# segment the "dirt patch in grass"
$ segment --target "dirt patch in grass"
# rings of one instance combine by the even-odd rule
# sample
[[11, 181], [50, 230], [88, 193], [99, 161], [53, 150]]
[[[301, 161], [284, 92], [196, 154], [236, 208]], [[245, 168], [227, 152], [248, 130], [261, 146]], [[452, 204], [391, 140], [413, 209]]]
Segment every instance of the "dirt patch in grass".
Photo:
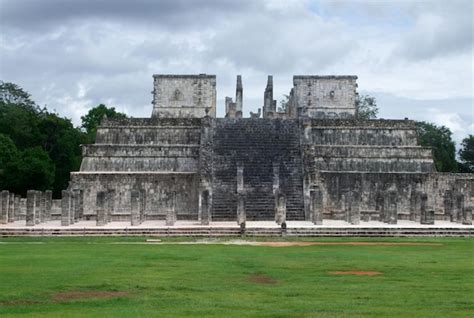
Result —
[[332, 271], [328, 273], [331, 275], [347, 275], [366, 276], [375, 276], [382, 275], [382, 273], [381, 272], [373, 271], [364, 271], [356, 270], [352, 270], [350, 271]]
[[54, 294], [52, 296], [53, 301], [57, 302], [61, 302], [77, 300], [86, 299], [104, 299], [120, 297], [128, 295], [128, 292], [122, 291], [71, 291], [67, 292], [63, 292]]
[[393, 242], [395, 243], [387, 242], [253, 242], [252, 246], [253, 245], [262, 246], [279, 247], [302, 246], [332, 246], [330, 245], [339, 246], [443, 246], [439, 243], [421, 243], [399, 242]]
[[10, 301], [0, 301], [0, 306], [16, 306], [33, 305], [40, 304], [42, 303], [38, 301], [28, 300], [12, 300]]
[[274, 285], [278, 283], [278, 280], [263, 274], [254, 274], [249, 276], [248, 280], [253, 283], [268, 285]]

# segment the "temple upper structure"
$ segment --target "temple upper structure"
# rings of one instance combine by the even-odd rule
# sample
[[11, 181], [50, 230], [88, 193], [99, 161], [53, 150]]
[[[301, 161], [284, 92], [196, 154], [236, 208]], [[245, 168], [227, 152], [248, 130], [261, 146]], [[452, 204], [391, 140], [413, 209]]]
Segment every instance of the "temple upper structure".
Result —
[[216, 117], [216, 75], [198, 74], [200, 75], [154, 75], [153, 93], [153, 108], [152, 117], [165, 118], [201, 118], [207, 116]]
[[292, 100], [289, 104], [296, 106], [296, 111], [300, 117], [319, 118], [319, 119], [330, 118], [354, 118], [356, 115], [356, 106], [355, 104], [357, 92], [356, 93], [357, 85], [357, 76], [313, 76], [315, 75], [305, 76], [299, 75], [293, 77], [293, 92], [290, 97]]

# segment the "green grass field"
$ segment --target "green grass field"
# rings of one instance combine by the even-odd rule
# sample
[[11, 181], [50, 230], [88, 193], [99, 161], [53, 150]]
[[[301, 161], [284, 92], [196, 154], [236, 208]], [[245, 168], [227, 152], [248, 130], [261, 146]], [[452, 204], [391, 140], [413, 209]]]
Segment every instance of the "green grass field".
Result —
[[[474, 243], [472, 239], [453, 238], [407, 239], [358, 239], [350, 238], [305, 239], [306, 241], [331, 242], [365, 241], [372, 242], [404, 242], [437, 243], [437, 245], [350, 246], [344, 245], [327, 245], [280, 247], [228, 245], [180, 245], [134, 244], [146, 238], [6, 238], [0, 239], [0, 316], [43, 317], [131, 317], [146, 316], [169, 317], [387, 317], [474, 317]], [[373, 271], [381, 273], [375, 276], [335, 275], [333, 271]]]

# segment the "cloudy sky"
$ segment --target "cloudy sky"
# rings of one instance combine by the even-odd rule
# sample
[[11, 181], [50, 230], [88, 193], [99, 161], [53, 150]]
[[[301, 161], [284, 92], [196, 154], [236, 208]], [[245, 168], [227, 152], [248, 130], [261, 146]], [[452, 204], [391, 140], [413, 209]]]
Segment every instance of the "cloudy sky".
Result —
[[224, 97], [235, 95], [235, 76], [243, 75], [245, 116], [262, 106], [267, 74], [274, 75], [275, 95], [277, 99], [290, 91], [294, 74], [316, 74], [359, 75], [359, 92], [376, 96], [382, 118], [409, 118], [429, 121], [449, 126], [458, 142], [469, 133], [474, 135], [473, 72], [473, 5], [471, 0], [423, 0], [419, 1], [389, 0], [361, 0], [357, 1], [319, 0], [260, 0], [90, 0], [0, 0], [0, 79], [17, 83], [31, 94], [37, 103], [70, 118], [77, 124], [88, 109], [100, 103], [105, 103], [135, 117], [149, 117], [151, 113], [152, 73], [193, 74], [204, 73], [217, 75], [218, 116], [223, 116]]

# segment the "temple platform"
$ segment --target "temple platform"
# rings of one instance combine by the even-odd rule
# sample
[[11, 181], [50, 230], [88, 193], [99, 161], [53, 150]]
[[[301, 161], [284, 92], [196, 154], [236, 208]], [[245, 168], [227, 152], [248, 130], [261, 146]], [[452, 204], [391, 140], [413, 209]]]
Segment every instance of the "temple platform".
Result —
[[269, 221], [247, 222], [245, 229], [241, 229], [235, 222], [213, 222], [209, 225], [202, 225], [196, 221], [177, 221], [174, 226], [166, 226], [165, 221], [147, 221], [137, 226], [130, 226], [130, 222], [110, 222], [103, 226], [97, 226], [95, 221], [80, 221], [68, 226], [61, 226], [60, 221], [51, 221], [31, 226], [26, 226], [24, 221], [16, 221], [12, 223], [0, 225], [0, 236], [121, 236], [189, 236], [193, 237], [254, 236], [308, 236], [321, 237], [328, 236], [392, 237], [397, 236], [403, 237], [418, 236], [451, 236], [470, 237], [474, 235], [474, 226], [444, 221], [436, 221], [434, 225], [425, 225], [410, 221], [399, 220], [397, 224], [389, 224], [375, 221], [363, 222], [359, 225], [354, 225], [338, 220], [324, 220], [324, 225], [315, 225], [308, 221], [287, 221], [287, 228], [283, 229], [274, 222]]

